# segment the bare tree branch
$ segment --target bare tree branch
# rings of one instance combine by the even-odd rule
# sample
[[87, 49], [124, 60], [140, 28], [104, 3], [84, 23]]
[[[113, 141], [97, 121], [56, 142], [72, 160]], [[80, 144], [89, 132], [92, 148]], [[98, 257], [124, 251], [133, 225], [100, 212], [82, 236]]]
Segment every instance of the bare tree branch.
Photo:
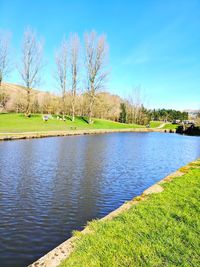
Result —
[[108, 73], [105, 68], [106, 66], [106, 58], [108, 51], [108, 46], [106, 42], [106, 39], [104, 35], [102, 35], [98, 37], [96, 33], [94, 32], [90, 32], [92, 33], [86, 33], [85, 36], [85, 62], [87, 74], [87, 82], [88, 86], [87, 91], [89, 98], [89, 123], [92, 123], [92, 119], [93, 105], [94, 105], [96, 96], [99, 91], [104, 88], [105, 82], [108, 75]]
[[56, 52], [55, 59], [56, 66], [57, 68], [55, 77], [59, 86], [62, 96], [62, 113], [64, 116], [65, 112], [66, 100], [67, 82], [67, 65], [68, 49], [68, 45], [66, 39], [64, 38], [60, 46]]
[[43, 48], [41, 40], [37, 41], [36, 34], [32, 29], [28, 28], [24, 33], [24, 35], [22, 47], [22, 54], [21, 63], [19, 69], [20, 74], [26, 88], [27, 92], [27, 100], [26, 115], [30, 114], [30, 104], [31, 100], [30, 96], [32, 88], [39, 84], [40, 82], [40, 74], [39, 76], [42, 66], [42, 52]]
[[70, 60], [71, 78], [71, 94], [72, 100], [71, 98], [72, 114], [72, 121], [76, 120], [75, 119], [75, 108], [76, 102], [77, 86], [78, 80], [79, 62], [79, 56], [80, 46], [80, 42], [79, 38], [77, 34], [75, 34], [71, 36], [69, 41], [70, 53]]
[[0, 31], [0, 87], [3, 80], [9, 72], [9, 48], [10, 38], [10, 34], [3, 31]]

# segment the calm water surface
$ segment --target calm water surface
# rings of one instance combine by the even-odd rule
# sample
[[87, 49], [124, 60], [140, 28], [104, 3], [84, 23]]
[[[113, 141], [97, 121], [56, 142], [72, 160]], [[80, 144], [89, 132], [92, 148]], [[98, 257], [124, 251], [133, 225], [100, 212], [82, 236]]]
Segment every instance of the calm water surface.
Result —
[[200, 138], [184, 136], [173, 134], [151, 133], [114, 133], [101, 135], [65, 137], [0, 142], [0, 267], [22, 267], [29, 264], [71, 236], [71, 231], [75, 229], [81, 229], [87, 221], [93, 218], [101, 218], [121, 205], [124, 201], [129, 200], [171, 172], [200, 156]]

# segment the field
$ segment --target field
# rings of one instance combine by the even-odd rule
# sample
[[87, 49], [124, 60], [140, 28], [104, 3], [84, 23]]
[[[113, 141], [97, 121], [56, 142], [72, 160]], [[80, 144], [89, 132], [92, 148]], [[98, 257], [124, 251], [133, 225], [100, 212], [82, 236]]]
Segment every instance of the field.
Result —
[[[74, 127], [78, 130], [85, 129], [113, 129], [136, 128], [146, 128], [142, 125], [132, 124], [128, 124], [110, 121], [111, 120], [99, 119], [95, 118], [93, 124], [88, 124], [86, 117], [76, 117], [75, 122], [72, 122], [69, 116], [67, 117], [66, 121], [61, 120], [57, 120], [56, 116], [55, 116], [47, 121], [43, 121], [41, 114], [34, 114], [29, 118], [25, 117], [24, 114], [14, 113], [0, 113], [0, 133], [10, 133], [33, 132], [39, 132], [58, 131], [62, 131], [69, 130]], [[164, 122], [156, 121], [150, 121], [150, 128], [156, 128], [160, 126]], [[173, 130], [177, 128], [177, 125], [171, 124], [166, 124], [160, 129], [171, 129]]]
[[173, 130], [177, 129], [178, 125], [179, 124], [172, 124], [168, 123], [164, 125], [163, 129], [169, 129]]
[[150, 128], [154, 128], [159, 127], [162, 123], [163, 122], [157, 121], [151, 121], [150, 124]]
[[158, 194], [152, 194], [143, 201], [138, 201], [138, 205], [135, 205], [115, 218], [109, 221], [103, 221], [93, 220], [89, 225], [90, 233], [84, 234], [77, 232], [75, 234], [78, 238], [75, 244], [75, 250], [68, 259], [64, 261], [61, 265], [63, 267], [77, 266], [82, 267], [90, 266], [91, 267], [108, 266], [117, 267], [162, 266], [199, 266], [199, 253], [200, 241], [199, 237], [200, 227], [200, 208], [199, 204], [200, 192], [200, 160], [198, 163], [188, 168], [182, 168], [182, 172], [186, 173], [182, 176], [174, 178], [171, 182], [163, 184], [164, 191]]
[[169, 129], [174, 130], [176, 130], [178, 126], [178, 124], [166, 123], [159, 121], [151, 121], [150, 124], [150, 128], [156, 128], [162, 125], [162, 124], [164, 125], [160, 128], [165, 129], [171, 130]]
[[94, 124], [88, 124], [86, 118], [80, 117], [76, 117], [75, 122], [72, 122], [68, 116], [67, 121], [57, 120], [56, 117], [50, 119], [46, 122], [42, 120], [42, 115], [36, 114], [38, 115], [32, 115], [29, 119], [22, 114], [18, 114], [10, 113], [8, 114], [0, 114], [0, 133], [18, 133], [23, 132], [56, 131], [62, 131], [71, 129], [71, 127], [76, 127], [76, 129], [112, 129], [135, 128], [141, 128], [145, 126], [141, 126], [133, 124], [126, 124], [100, 119], [94, 119]]

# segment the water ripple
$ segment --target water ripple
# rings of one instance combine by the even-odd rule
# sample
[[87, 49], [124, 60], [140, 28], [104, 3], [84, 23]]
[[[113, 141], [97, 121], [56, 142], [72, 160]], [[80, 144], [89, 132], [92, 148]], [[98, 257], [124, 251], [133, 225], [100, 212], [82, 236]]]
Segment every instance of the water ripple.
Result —
[[125, 201], [139, 194], [145, 189], [176, 169], [200, 156], [200, 138], [183, 136], [172, 134], [148, 133], [115, 133], [102, 135], [66, 137], [0, 142], [0, 265], [4, 267], [24, 267], [71, 236], [72, 229], [82, 229], [88, 220], [95, 218], [101, 218], [119, 206]]

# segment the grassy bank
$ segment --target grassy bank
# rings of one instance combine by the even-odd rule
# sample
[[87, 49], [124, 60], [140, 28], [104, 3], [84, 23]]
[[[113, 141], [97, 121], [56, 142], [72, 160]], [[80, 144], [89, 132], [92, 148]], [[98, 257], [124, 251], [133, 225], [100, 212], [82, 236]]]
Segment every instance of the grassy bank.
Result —
[[162, 125], [163, 122], [157, 121], [151, 121], [150, 123], [150, 127], [153, 128], [160, 127], [158, 126]]
[[150, 128], [154, 128], [161, 127], [161, 129], [175, 130], [177, 129], [179, 125], [178, 124], [166, 123], [165, 123], [161, 121], [151, 121], [150, 124]]
[[[79, 130], [102, 129], [128, 129], [147, 128], [142, 125], [121, 123], [103, 119], [94, 119], [93, 124], [88, 124], [87, 118], [81, 117], [76, 117], [75, 122], [71, 121], [70, 117], [67, 117], [66, 121], [56, 119], [56, 116], [53, 117], [53, 119], [49, 119], [47, 122], [43, 121], [41, 114], [37, 114], [33, 115], [29, 118], [25, 117], [24, 114], [9, 113], [7, 114], [0, 114], [0, 134], [7, 133], [11, 133], [34, 132], [38, 132], [61, 131], [67, 131], [73, 129]], [[151, 121], [150, 124], [150, 128], [157, 128], [164, 123], [163, 122], [155, 121]], [[166, 124], [160, 129], [172, 129], [172, 130], [176, 129], [177, 125], [170, 124]]]
[[163, 129], [167, 129], [176, 130], [178, 126], [178, 124], [174, 124], [168, 123], [164, 125]]
[[135, 128], [140, 128], [145, 127], [140, 125], [132, 124], [126, 124], [100, 119], [94, 119], [94, 124], [88, 124], [85, 118], [80, 117], [76, 117], [75, 122], [72, 122], [69, 117], [66, 121], [58, 120], [54, 116], [54, 119], [51, 119], [46, 122], [42, 121], [42, 115], [32, 115], [29, 119], [22, 114], [15, 114], [11, 113], [9, 114], [0, 114], [0, 133], [10, 133], [14, 132], [15, 133], [25, 132], [54, 131], [63, 131], [71, 129], [71, 127], [75, 127], [78, 129], [112, 129]]
[[138, 204], [133, 206], [127, 211], [125, 211], [113, 219], [108, 221], [94, 221], [89, 224], [90, 233], [84, 234], [77, 232], [78, 239], [75, 244], [75, 249], [71, 256], [60, 265], [63, 267], [77, 266], [81, 267], [112, 266], [188, 266], [199, 266], [199, 253], [200, 241], [199, 237], [200, 227], [200, 208], [199, 204], [200, 194], [200, 159], [197, 163], [193, 164], [188, 168], [182, 168], [181, 171], [185, 173], [183, 176], [173, 178], [172, 181], [161, 184], [165, 191], [158, 194], [154, 194], [145, 197], [142, 202], [138, 197]]

